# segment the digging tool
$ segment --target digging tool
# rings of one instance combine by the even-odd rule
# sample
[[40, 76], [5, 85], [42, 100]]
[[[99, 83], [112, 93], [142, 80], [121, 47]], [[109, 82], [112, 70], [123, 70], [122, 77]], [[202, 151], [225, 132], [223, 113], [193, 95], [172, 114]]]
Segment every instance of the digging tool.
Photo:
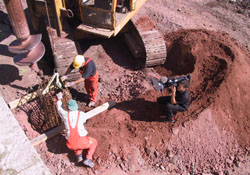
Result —
[[[63, 124], [41, 135], [31, 140], [31, 144], [34, 146], [35, 146], [45, 141], [50, 138], [55, 136], [60, 133], [64, 130], [64, 124]], [[116, 103], [116, 102], [112, 100], [112, 101], [107, 102], [101, 105], [86, 113], [85, 114], [87, 118], [97, 115], [109, 109], [115, 105]]]
[[42, 35], [43, 34], [30, 35], [30, 32], [25, 14], [23, 9], [21, 0], [4, 0], [5, 5], [11, 22], [12, 28], [14, 32], [17, 39], [10, 44], [8, 48], [8, 49], [11, 53], [15, 53], [18, 54], [14, 56], [14, 63], [21, 66], [32, 65], [38, 62], [43, 56], [45, 52], [45, 48], [42, 42], [41, 43]]

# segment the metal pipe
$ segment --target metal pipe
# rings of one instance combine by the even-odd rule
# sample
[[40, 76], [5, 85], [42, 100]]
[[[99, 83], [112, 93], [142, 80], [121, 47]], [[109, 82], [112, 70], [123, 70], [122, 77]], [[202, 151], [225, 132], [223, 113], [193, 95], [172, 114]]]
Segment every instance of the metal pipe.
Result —
[[22, 5], [21, 0], [4, 0], [5, 5], [9, 16], [12, 27], [13, 30], [18, 40], [22, 41], [26, 40], [30, 36], [30, 32], [24, 12]]

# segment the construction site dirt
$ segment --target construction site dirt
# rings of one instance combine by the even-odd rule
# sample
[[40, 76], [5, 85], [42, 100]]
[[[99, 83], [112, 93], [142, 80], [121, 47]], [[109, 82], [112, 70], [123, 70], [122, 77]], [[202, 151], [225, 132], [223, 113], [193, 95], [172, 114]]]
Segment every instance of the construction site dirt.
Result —
[[[250, 174], [250, 98], [249, 94], [250, 86], [250, 18], [250, 6], [249, 1], [240, 1], [232, 2], [225, 0], [214, 1], [202, 0], [157, 0], [159, 1], [149, 0], [135, 17], [142, 15], [148, 16], [153, 20], [165, 39], [168, 53], [165, 65], [142, 69], [136, 68], [136, 62], [121, 36], [110, 39], [100, 39], [81, 41], [80, 45], [84, 55], [91, 57], [95, 62], [100, 75], [97, 106], [114, 99], [117, 103], [113, 108], [98, 115], [89, 120], [85, 125], [90, 135], [98, 140], [98, 145], [93, 160], [95, 164], [94, 168], [87, 168], [81, 165], [76, 165], [74, 153], [67, 148], [64, 134], [60, 134], [34, 147], [53, 174], [63, 175], [74, 174], [127, 175], [197, 174], [234, 175], [232, 174], [246, 175]], [[0, 92], [7, 103], [33, 91], [36, 86], [53, 75], [53, 70], [44, 58], [37, 63], [41, 71], [36, 72], [28, 68], [18, 67], [11, 62], [12, 54], [8, 53], [7, 45], [14, 39], [2, 0], [0, 0], [0, 28], [2, 32], [0, 39], [1, 43], [0, 60]], [[160, 112], [156, 99], [165, 94], [155, 90], [152, 85], [151, 77], [159, 78], [163, 76], [173, 77], [187, 74], [191, 74], [191, 84], [190, 88], [191, 104], [187, 111], [177, 113], [175, 123], [160, 122], [159, 118], [164, 117]], [[29, 121], [29, 111], [22, 110], [22, 108], [16, 108], [12, 111], [29, 139], [33, 139], [41, 134], [34, 129]], [[93, 108], [86, 107], [84, 96], [85, 92], [84, 84], [79, 84], [69, 89], [74, 99], [76, 99], [82, 111], [88, 111]]]

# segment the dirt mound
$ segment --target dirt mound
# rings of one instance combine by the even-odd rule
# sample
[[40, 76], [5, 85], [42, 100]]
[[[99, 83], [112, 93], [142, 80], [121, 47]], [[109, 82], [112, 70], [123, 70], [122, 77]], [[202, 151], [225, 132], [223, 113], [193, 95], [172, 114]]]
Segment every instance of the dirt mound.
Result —
[[[169, 50], [169, 54], [165, 65], [156, 67], [157, 72], [162, 75], [170, 76], [180, 75], [190, 73], [192, 77], [190, 90], [191, 94], [191, 105], [188, 111], [176, 115], [177, 122], [171, 125], [157, 122], [161, 115], [155, 102], [161, 94], [152, 89], [134, 99], [124, 102], [118, 103], [115, 109], [99, 117], [98, 121], [92, 120], [90, 125], [94, 128], [101, 128], [100, 133], [106, 134], [96, 135], [100, 142], [100, 149], [97, 150], [96, 156], [102, 160], [109, 159], [107, 160], [121, 166], [125, 170], [129, 172], [133, 172], [133, 168], [131, 168], [131, 150], [134, 146], [139, 149], [144, 161], [142, 165], [149, 164], [153, 170], [161, 171], [166, 167], [169, 172], [181, 173], [189, 171], [202, 172], [218, 172], [222, 169], [233, 165], [229, 165], [224, 161], [231, 155], [239, 156], [245, 151], [245, 146], [249, 145], [249, 132], [250, 132], [247, 106], [240, 105], [243, 99], [238, 96], [244, 96], [245, 100], [249, 98], [244, 93], [249, 79], [249, 71], [246, 66], [249, 66], [248, 54], [242, 49], [225, 33], [219, 33], [203, 30], [186, 30], [169, 34], [165, 36]], [[200, 142], [195, 144], [190, 142], [200, 138]], [[192, 126], [199, 128], [194, 132]], [[193, 139], [185, 138], [190, 134]], [[101, 162], [102, 167], [106, 165]], [[193, 153], [188, 151], [193, 149]], [[175, 137], [177, 134], [180, 138]], [[203, 130], [205, 133], [201, 134]]]
[[207, 108], [210, 104], [215, 102], [215, 98], [218, 92], [217, 91], [220, 86], [228, 77], [232, 72], [232, 66], [234, 62], [237, 52], [236, 50], [237, 46], [233, 40], [226, 34], [203, 30], [184, 30], [169, 34], [165, 36], [167, 43], [168, 51], [169, 49], [167, 60], [164, 66], [158, 67], [156, 69], [159, 74], [170, 77], [173, 76], [187, 74], [191, 74], [191, 86], [190, 90], [191, 94], [191, 101], [192, 105], [189, 110], [192, 117], [196, 117], [202, 110]]
[[[111, 168], [118, 174], [164, 174], [205, 173], [212, 173], [227, 172], [229, 168], [233, 168], [241, 162], [243, 155], [247, 153], [250, 143], [250, 121], [248, 116], [250, 116], [247, 92], [250, 88], [249, 81], [250, 74], [249, 65], [249, 54], [235, 43], [227, 34], [203, 30], [184, 30], [167, 34], [165, 38], [168, 49], [167, 61], [164, 65], [155, 67], [154, 71], [161, 75], [172, 77], [191, 73], [191, 105], [188, 111], [175, 115], [176, 121], [173, 125], [157, 121], [162, 117], [155, 99], [163, 95], [149, 86], [150, 77], [153, 73], [148, 73], [152, 68], [141, 70], [122, 70], [106, 55], [104, 60], [99, 59], [98, 66], [100, 75], [107, 74], [108, 78], [103, 75], [100, 87], [102, 94], [107, 94], [107, 98], [102, 98], [97, 104], [101, 104], [110, 98], [117, 99], [117, 104], [114, 108], [95, 117], [87, 122], [86, 127], [92, 137], [96, 138], [99, 142], [94, 158], [96, 165], [94, 171], [72, 165], [75, 160], [74, 155], [65, 146], [65, 138], [61, 135], [57, 136], [38, 146], [37, 149], [51, 171], [60, 174], [67, 174], [71, 173], [80, 174], [84, 173], [93, 174], [110, 174]], [[104, 54], [103, 48], [96, 47], [100, 56]], [[103, 85], [107, 82], [112, 81], [116, 83]]]

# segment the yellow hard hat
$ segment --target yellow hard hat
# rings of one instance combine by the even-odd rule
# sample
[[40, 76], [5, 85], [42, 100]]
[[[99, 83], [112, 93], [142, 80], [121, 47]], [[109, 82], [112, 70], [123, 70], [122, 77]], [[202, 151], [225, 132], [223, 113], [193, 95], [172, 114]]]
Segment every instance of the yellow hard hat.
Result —
[[85, 59], [83, 55], [78, 55], [74, 58], [73, 62], [73, 66], [76, 70], [77, 69], [82, 66], [85, 62]]

